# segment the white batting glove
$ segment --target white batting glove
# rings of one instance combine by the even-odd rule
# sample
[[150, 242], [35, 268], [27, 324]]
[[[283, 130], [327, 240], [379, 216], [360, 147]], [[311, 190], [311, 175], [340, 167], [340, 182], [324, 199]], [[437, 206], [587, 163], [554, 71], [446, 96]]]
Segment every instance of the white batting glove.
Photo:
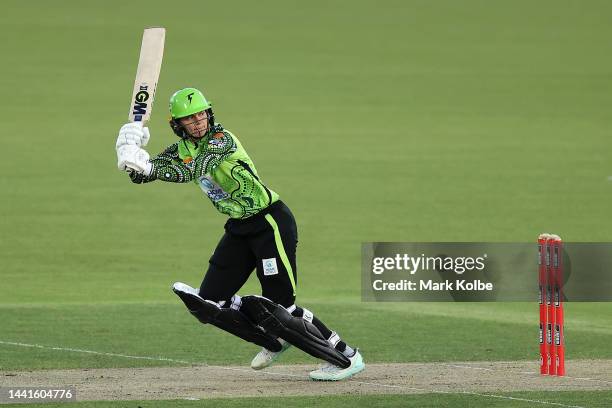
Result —
[[149, 161], [150, 157], [148, 153], [144, 149], [138, 148], [137, 149], [131, 150], [129, 155], [123, 164], [127, 170], [132, 170], [140, 174], [147, 176], [151, 175], [153, 164]]
[[127, 145], [135, 145], [138, 147], [142, 147], [146, 146], [150, 138], [150, 133], [148, 128], [143, 126], [143, 122], [131, 122], [122, 126], [119, 133], [116, 143], [116, 149], [119, 149], [119, 147]]
[[120, 145], [116, 150], [117, 152], [117, 156], [118, 164], [117, 162], [118, 169], [122, 171], [126, 171], [127, 169], [126, 163], [134, 161], [134, 158], [140, 149], [139, 147], [133, 144]]

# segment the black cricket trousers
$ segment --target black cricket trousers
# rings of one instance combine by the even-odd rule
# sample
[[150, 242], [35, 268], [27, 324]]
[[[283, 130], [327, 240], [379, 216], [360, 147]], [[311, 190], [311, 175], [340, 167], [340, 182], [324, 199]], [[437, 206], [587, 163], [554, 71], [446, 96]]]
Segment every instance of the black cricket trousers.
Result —
[[288, 207], [281, 201], [277, 201], [257, 214], [245, 219], [229, 219], [225, 225], [225, 232], [209, 261], [209, 266], [201, 285], [199, 294], [202, 298], [216, 302], [229, 301], [245, 283], [255, 268], [262, 288], [262, 295], [280, 305], [288, 307], [294, 304], [297, 280], [296, 259], [296, 252], [298, 237], [295, 219]]

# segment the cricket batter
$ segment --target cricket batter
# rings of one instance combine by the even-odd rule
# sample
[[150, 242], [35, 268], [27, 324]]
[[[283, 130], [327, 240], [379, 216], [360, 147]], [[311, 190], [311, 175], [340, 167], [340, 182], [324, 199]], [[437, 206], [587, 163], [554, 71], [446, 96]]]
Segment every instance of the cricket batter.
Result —
[[[288, 207], [280, 200], [278, 194], [266, 186], [259, 177], [253, 162], [236, 136], [215, 122], [211, 104], [198, 89], [186, 88], [175, 92], [170, 101], [170, 126], [180, 140], [152, 159], [144, 149], [150, 137], [148, 128], [137, 122], [125, 124], [120, 130], [116, 145], [119, 169], [128, 172], [132, 182], [139, 184], [159, 180], [168, 182], [196, 184], [209, 199], [217, 210], [229, 217], [225, 225], [225, 231], [209, 261], [208, 269], [198, 290], [178, 281], [172, 289], [183, 301], [189, 310], [201, 323], [213, 325], [223, 330], [262, 347], [250, 364], [253, 369], [258, 370], [269, 366], [288, 348], [293, 345], [313, 356], [327, 361], [320, 368], [309, 373], [313, 380], [342, 380], [362, 371], [365, 366], [360, 351], [349, 346], [308, 310], [295, 304], [297, 279], [296, 250], [298, 238], [296, 222]], [[243, 286], [254, 268], [262, 288], [262, 295], [239, 296], [237, 292]]]

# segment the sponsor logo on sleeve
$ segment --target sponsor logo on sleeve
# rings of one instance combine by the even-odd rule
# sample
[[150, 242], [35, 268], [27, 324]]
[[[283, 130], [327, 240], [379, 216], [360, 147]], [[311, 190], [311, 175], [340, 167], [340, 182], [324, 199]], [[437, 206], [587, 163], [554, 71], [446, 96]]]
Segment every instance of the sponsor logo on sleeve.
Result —
[[225, 140], [221, 139], [211, 138], [208, 142], [209, 147], [216, 148], [221, 148], [225, 146], [226, 142]]

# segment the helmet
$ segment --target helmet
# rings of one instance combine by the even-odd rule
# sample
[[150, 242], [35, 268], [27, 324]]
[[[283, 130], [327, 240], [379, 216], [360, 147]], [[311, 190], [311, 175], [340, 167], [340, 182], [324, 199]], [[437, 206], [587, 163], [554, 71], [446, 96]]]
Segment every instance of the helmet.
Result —
[[189, 116], [202, 111], [206, 111], [208, 116], [209, 124], [209, 131], [214, 128], [214, 115], [212, 109], [212, 105], [205, 97], [202, 92], [194, 88], [185, 88], [176, 92], [170, 97], [169, 108], [171, 116], [169, 123], [174, 133], [181, 138], [188, 138], [189, 134], [185, 130], [180, 124], [178, 119]]
[[169, 106], [171, 115], [173, 119], [176, 119], [188, 116], [211, 108], [212, 104], [208, 101], [207, 101], [202, 92], [194, 88], [185, 88], [176, 92], [171, 96]]

